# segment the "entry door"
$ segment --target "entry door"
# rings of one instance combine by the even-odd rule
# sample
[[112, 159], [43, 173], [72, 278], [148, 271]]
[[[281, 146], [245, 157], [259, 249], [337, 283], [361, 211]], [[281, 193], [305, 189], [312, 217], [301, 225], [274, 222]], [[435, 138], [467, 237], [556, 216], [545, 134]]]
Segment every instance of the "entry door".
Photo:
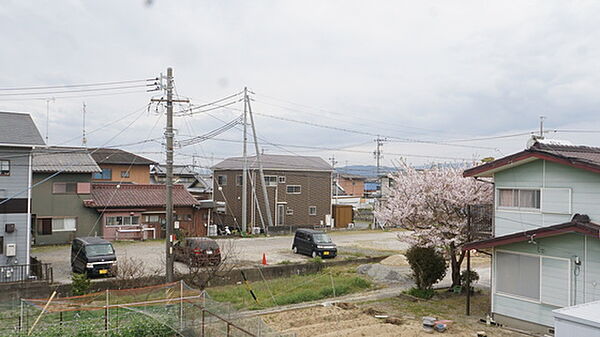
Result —
[[284, 225], [285, 223], [285, 204], [278, 204], [277, 207], [277, 225]]

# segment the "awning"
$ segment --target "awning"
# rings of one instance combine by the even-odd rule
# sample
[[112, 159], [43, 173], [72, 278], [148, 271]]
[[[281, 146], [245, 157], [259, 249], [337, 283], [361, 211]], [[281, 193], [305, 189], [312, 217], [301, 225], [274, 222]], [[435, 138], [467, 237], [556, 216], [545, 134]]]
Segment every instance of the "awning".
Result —
[[507, 244], [554, 236], [569, 233], [579, 233], [593, 237], [600, 238], [600, 225], [589, 221], [588, 216], [576, 214], [570, 222], [545, 227], [541, 227], [536, 229], [506, 235], [468, 243], [461, 247], [462, 250], [482, 249], [505, 245]]

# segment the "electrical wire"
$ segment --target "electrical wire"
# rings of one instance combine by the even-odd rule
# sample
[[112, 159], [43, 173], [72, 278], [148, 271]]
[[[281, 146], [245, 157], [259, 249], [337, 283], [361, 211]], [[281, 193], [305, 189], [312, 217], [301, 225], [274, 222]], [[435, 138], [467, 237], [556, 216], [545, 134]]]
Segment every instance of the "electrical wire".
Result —
[[0, 91], [19, 91], [30, 90], [51, 89], [80, 87], [103, 86], [107, 85], [124, 84], [144, 82], [153, 81], [158, 81], [158, 78], [151, 79], [127, 80], [122, 81], [102, 82], [91, 83], [77, 84], [64, 85], [48, 86], [42, 86], [22, 87], [4, 88], [0, 88]]

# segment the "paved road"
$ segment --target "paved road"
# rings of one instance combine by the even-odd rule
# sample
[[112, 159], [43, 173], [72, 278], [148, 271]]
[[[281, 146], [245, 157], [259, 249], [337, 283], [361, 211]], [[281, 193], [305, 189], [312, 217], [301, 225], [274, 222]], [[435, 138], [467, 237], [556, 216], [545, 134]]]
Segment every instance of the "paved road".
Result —
[[[308, 257], [291, 253], [292, 236], [275, 236], [266, 238], [222, 239], [217, 240], [225, 253], [229, 251], [235, 254], [237, 262], [244, 264], [260, 264], [264, 252], [269, 264], [275, 264], [285, 260], [293, 262], [307, 260]], [[408, 245], [398, 240], [397, 235], [407, 235], [411, 233], [394, 231], [389, 232], [369, 231], [357, 231], [355, 232], [339, 232], [331, 233], [332, 239], [339, 246], [341, 259], [345, 256], [370, 255], [380, 255], [387, 252], [407, 250]], [[130, 258], [141, 264], [149, 271], [159, 268], [163, 269], [164, 263], [164, 241], [158, 241], [132, 242], [116, 242], [114, 246], [120, 261]], [[33, 247], [32, 255], [48, 263], [52, 263], [55, 282], [69, 283], [71, 271], [70, 266], [69, 245], [61, 246]], [[183, 271], [183, 266], [178, 264], [177, 268]]]

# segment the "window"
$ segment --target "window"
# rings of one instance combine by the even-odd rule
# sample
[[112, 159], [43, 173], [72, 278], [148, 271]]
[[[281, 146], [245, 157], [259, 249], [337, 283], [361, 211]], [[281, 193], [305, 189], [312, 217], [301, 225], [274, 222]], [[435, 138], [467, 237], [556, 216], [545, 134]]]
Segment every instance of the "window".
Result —
[[121, 171], [121, 175], [120, 173], [121, 178], [128, 178], [130, 177], [130, 173], [128, 169], [127, 171]]
[[519, 208], [540, 209], [540, 189], [498, 189], [498, 207]]
[[51, 235], [52, 233], [52, 219], [50, 218], [45, 218], [41, 219], [38, 219], [38, 234], [41, 235]]
[[38, 235], [50, 235], [54, 232], [67, 231], [75, 231], [77, 222], [75, 217], [71, 218], [41, 218], [37, 220], [37, 231]]
[[8, 160], [0, 160], [0, 176], [9, 176], [10, 174], [10, 161]]
[[309, 215], [313, 216], [317, 214], [317, 207], [315, 206], [309, 206], [309, 212], [308, 210]]
[[177, 221], [191, 221], [192, 219], [192, 215], [190, 214], [175, 214], [174, 216], [174, 220]]
[[112, 169], [108, 168], [104, 168], [103, 167], [102, 172], [98, 173], [98, 172], [93, 174], [93, 179], [100, 180], [111, 180], [112, 178]]
[[299, 185], [288, 185], [287, 187], [286, 185], [286, 190], [287, 194], [301, 194], [301, 186]]
[[217, 185], [220, 186], [226, 186], [227, 184], [227, 176], [223, 175], [219, 175], [217, 178]]
[[110, 217], [106, 217], [106, 226], [111, 226], [130, 225], [138, 225], [139, 223], [139, 216], [108, 216]]
[[52, 193], [55, 194], [75, 194], [77, 191], [77, 183], [65, 182], [54, 182], [52, 188]]
[[90, 194], [91, 192], [91, 183], [85, 182], [81, 182], [83, 183], [77, 183], [77, 194]]
[[4, 237], [2, 236], [0, 236], [0, 254], [3, 254], [4, 252]]
[[286, 182], [286, 176], [279, 176], [278, 178], [278, 182], [281, 184], [285, 184]]
[[52, 231], [75, 231], [76, 229], [76, 218], [53, 218], [52, 221]]
[[243, 175], [237, 175], [236, 178], [236, 186], [242, 186], [243, 184]]
[[286, 211], [286, 215], [293, 215], [293, 209], [289, 208], [287, 208]]
[[277, 186], [277, 182], [278, 180], [277, 176], [264, 176], [264, 178], [266, 186]]
[[539, 256], [526, 255], [504, 252], [496, 252], [496, 292], [537, 301], [540, 299], [540, 260]]
[[145, 222], [152, 223], [158, 223], [159, 221], [159, 216], [157, 215], [146, 215], [145, 218]]

